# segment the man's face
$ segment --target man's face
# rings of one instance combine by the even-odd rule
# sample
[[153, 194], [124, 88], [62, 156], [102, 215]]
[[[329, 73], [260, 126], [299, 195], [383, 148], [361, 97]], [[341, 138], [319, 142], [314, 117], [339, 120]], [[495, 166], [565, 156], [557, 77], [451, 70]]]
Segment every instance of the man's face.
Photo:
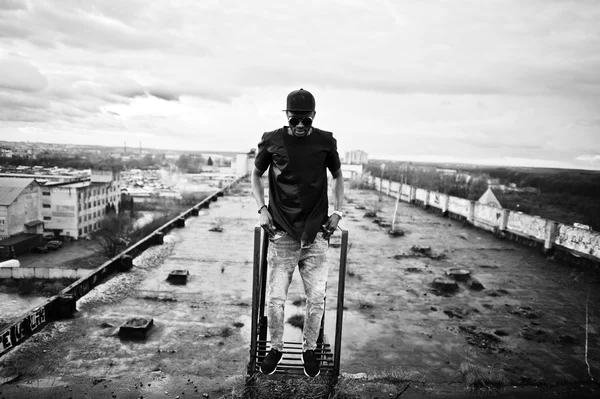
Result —
[[[314, 119], [316, 112], [299, 112], [287, 111], [287, 116], [290, 128], [295, 137], [303, 137], [307, 136], [310, 131], [312, 124], [305, 124], [304, 119], [308, 117]], [[294, 117], [294, 118], [298, 118], [300, 122], [294, 126], [289, 120]]]

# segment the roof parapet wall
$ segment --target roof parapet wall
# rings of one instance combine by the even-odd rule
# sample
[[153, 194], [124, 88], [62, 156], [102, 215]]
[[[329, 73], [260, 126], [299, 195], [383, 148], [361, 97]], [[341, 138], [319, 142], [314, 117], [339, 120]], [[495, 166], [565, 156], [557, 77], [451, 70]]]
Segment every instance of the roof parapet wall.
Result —
[[423, 189], [376, 177], [369, 176], [369, 184], [373, 185], [376, 190], [409, 203], [419, 204], [427, 208], [434, 208], [449, 216], [467, 221], [476, 227], [491, 231], [501, 236], [510, 234], [542, 244], [545, 252], [555, 249], [565, 250], [578, 257], [584, 257], [600, 264], [600, 233], [576, 227], [520, 212], [512, 211], [441, 193]]

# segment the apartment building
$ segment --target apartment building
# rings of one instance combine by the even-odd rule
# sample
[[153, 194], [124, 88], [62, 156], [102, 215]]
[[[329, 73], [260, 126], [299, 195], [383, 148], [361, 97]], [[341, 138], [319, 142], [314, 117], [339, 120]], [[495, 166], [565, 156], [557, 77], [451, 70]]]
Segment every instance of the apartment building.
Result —
[[368, 162], [368, 154], [365, 152], [361, 150], [354, 150], [345, 153], [345, 158], [344, 160], [346, 164], [357, 165], [366, 165]]
[[113, 206], [117, 212], [120, 205], [120, 174], [109, 171], [96, 171], [92, 170], [90, 180], [68, 183], [48, 183], [42, 187], [41, 204], [41, 213], [44, 224], [44, 232], [57, 234], [72, 237], [76, 239], [87, 235], [99, 229], [102, 217], [106, 214], [107, 206]]

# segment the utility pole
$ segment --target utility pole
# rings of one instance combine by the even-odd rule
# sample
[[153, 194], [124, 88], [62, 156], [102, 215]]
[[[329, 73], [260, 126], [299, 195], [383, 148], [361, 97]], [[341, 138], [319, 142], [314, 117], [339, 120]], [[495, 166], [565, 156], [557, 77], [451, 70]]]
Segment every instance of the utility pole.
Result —
[[382, 188], [382, 184], [384, 175], [385, 163], [381, 163], [380, 167], [381, 169], [380, 183], [379, 190], [379, 202], [383, 201], [382, 200], [382, 194], [381, 196]]

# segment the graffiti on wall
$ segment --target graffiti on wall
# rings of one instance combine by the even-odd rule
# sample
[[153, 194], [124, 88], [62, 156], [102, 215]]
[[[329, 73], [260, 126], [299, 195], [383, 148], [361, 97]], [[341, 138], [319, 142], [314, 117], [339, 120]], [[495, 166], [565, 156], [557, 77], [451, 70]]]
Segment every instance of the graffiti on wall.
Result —
[[546, 234], [546, 219], [517, 212], [509, 212], [507, 224], [507, 230], [514, 233], [536, 238], [540, 240], [545, 240]]
[[2, 332], [0, 332], [0, 354], [15, 346], [25, 339], [28, 336], [40, 329], [47, 321], [46, 306], [35, 309], [21, 320]]
[[573, 226], [561, 224], [556, 238], [555, 239], [556, 244], [579, 252], [585, 254], [597, 257], [600, 257], [600, 233], [583, 229], [577, 228]]
[[491, 226], [496, 227], [500, 227], [500, 221], [502, 214], [501, 210], [499, 208], [483, 204], [477, 203], [476, 202], [474, 212], [474, 217], [476, 221], [483, 222]]
[[437, 208], [440, 209], [444, 210], [447, 198], [447, 195], [436, 192], [431, 192], [430, 194], [429, 205]]

